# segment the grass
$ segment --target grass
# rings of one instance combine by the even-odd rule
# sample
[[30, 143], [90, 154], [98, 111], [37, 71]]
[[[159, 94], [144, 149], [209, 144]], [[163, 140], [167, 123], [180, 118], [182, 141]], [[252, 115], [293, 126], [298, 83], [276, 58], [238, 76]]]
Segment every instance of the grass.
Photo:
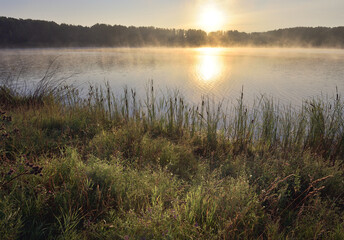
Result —
[[253, 106], [246, 106], [242, 92], [237, 104], [227, 111], [223, 106], [205, 97], [199, 105], [188, 104], [177, 92], [158, 97], [152, 83], [148, 84], [146, 99], [137, 99], [135, 91], [124, 89], [122, 96], [114, 95], [109, 86], [101, 87], [91, 86], [86, 97], [81, 97], [76, 89], [69, 87], [51, 87], [47, 83], [37, 85], [36, 90], [25, 94], [16, 86], [3, 84], [0, 89], [1, 108], [0, 117], [0, 234], [3, 239], [325, 239], [344, 239], [344, 177], [343, 173], [344, 139], [344, 103], [339, 94], [327, 99], [309, 99], [298, 109], [274, 104], [273, 100], [262, 98]]

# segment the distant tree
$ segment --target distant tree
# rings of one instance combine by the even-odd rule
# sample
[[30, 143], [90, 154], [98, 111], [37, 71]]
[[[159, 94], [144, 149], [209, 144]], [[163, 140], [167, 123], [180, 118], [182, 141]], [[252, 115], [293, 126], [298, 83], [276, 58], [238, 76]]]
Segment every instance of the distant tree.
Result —
[[205, 32], [201, 30], [197, 30], [191, 29], [186, 32], [186, 40], [189, 46], [201, 46], [206, 44], [207, 42], [207, 36], [206, 32]]
[[325, 27], [315, 27], [317, 28], [302, 27], [290, 28], [258, 33], [249, 33], [234, 31], [222, 31], [212, 32], [208, 34], [202, 30], [192, 29], [187, 30], [179, 29], [169, 29], [150, 27], [140, 27], [115, 25], [97, 24], [91, 27], [87, 27], [63, 24], [57, 24], [54, 22], [26, 19], [28, 20], [10, 18], [4, 17], [0, 17], [0, 47], [67, 47], [71, 46], [90, 47], [112, 47], [125, 46], [130, 47], [153, 46], [176, 46], [183, 47], [187, 46], [196, 47], [208, 45], [213, 46], [245, 46], [249, 45], [262, 46], [283, 46], [287, 47], [294, 46], [327, 47], [337, 47], [344, 48], [344, 27], [329, 28]]

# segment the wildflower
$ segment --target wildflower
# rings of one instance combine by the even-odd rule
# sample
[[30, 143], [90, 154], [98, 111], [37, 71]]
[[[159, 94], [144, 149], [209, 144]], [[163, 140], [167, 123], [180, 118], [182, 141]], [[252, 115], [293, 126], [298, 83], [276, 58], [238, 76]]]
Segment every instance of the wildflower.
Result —
[[167, 235], [168, 234], [168, 230], [165, 230], [163, 234], [163, 236]]

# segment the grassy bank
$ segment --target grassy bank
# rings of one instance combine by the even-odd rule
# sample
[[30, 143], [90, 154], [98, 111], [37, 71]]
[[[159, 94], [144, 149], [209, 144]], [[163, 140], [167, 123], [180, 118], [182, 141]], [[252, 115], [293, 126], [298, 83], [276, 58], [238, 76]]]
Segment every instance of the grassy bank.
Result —
[[326, 99], [309, 99], [299, 108], [275, 105], [272, 99], [259, 98], [254, 106], [245, 106], [243, 95], [238, 97], [238, 103], [229, 111], [205, 97], [198, 105], [190, 105], [178, 94], [157, 97], [152, 84], [147, 87], [147, 98], [138, 99], [134, 91], [125, 88], [121, 96], [114, 95], [109, 87], [90, 87], [87, 97], [81, 98], [77, 90], [67, 87], [60, 89], [43, 85], [30, 93], [24, 93], [11, 86], [0, 86], [0, 165], [0, 236], [4, 239], [323, 239], [344, 239], [344, 176], [343, 172], [344, 154], [344, 103], [339, 95]]

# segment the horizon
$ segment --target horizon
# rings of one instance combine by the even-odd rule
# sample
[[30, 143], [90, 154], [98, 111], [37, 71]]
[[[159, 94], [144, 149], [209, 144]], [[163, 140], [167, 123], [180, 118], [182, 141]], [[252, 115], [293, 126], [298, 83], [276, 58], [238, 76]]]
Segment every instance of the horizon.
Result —
[[301, 28], [333, 28], [344, 27], [344, 25], [328, 26], [321, 25], [317, 26], [294, 26], [282, 28], [269, 29], [264, 31], [251, 31], [253, 32], [245, 31], [241, 31], [237, 29], [221, 29], [213, 31], [207, 31], [203, 29], [199, 28], [186, 28], [166, 27], [162, 27], [150, 25], [128, 25], [116, 24], [118, 23], [111, 24], [100, 22], [95, 23], [90, 25], [72, 24], [67, 23], [63, 22], [58, 22], [51, 20], [40, 19], [28, 18], [24, 18], [8, 16], [1, 16], [0, 14], [0, 18], [2, 17], [12, 19], [23, 20], [42, 21], [51, 22], [55, 23], [59, 25], [63, 25], [64, 24], [74, 26], [89, 27], [89, 28], [94, 26], [98, 24], [100, 25], [115, 26], [131, 27], [140, 28], [147, 28], [164, 29], [173, 30], [171, 29], [180, 30], [201, 30], [207, 33], [208, 34], [215, 32], [223, 32], [236, 31], [245, 33], [249, 34], [254, 33], [261, 33], [274, 31], [286, 29]]
[[155, 0], [133, 0], [128, 2], [101, 0], [97, 2], [77, 0], [69, 3], [65, 0], [57, 2], [49, 2], [41, 0], [34, 0], [29, 2], [24, 0], [14, 0], [9, 2], [0, 0], [1, 6], [0, 15], [15, 18], [51, 21], [61, 24], [79, 25], [91, 27], [96, 24], [131, 26], [140, 26], [173, 29], [201, 29], [207, 32], [224, 31], [231, 29], [243, 32], [262, 32], [302, 26], [309, 27], [334, 27], [343, 25], [340, 19], [344, 19], [344, 2], [340, 0], [334, 0], [327, 2], [320, 0], [292, 0], [287, 2], [268, 0], [255, 0], [250, 2], [234, 0], [193, 0], [189, 1], [183, 0], [172, 1], [168, 0], [161, 1]]

